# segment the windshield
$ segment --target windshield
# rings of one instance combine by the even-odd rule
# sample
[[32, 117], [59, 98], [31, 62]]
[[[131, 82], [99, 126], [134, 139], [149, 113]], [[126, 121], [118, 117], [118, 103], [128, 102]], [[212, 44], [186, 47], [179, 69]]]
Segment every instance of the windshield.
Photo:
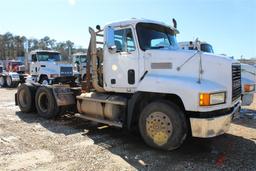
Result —
[[60, 61], [61, 59], [61, 55], [59, 53], [51, 52], [38, 52], [37, 55], [38, 61]]
[[85, 55], [77, 55], [73, 58], [75, 59], [74, 62], [75, 63], [79, 64], [82, 63], [87, 63], [87, 56]]
[[178, 49], [178, 44], [173, 30], [172, 30], [168, 27], [162, 25], [149, 23], [138, 23], [136, 26], [140, 47], [142, 50], [155, 49], [163, 48], [167, 47], [173, 49]]
[[204, 44], [201, 44], [201, 51], [203, 52], [214, 53], [213, 49], [211, 45], [206, 43], [202, 43]]

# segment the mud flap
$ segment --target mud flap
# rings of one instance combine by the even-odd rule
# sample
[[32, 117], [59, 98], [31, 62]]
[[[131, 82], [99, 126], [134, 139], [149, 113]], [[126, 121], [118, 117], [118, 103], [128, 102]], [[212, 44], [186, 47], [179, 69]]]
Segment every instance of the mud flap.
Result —
[[60, 87], [59, 86], [51, 88], [53, 89], [53, 93], [56, 100], [57, 106], [65, 106], [72, 105], [76, 104], [75, 95], [71, 91], [69, 87]]

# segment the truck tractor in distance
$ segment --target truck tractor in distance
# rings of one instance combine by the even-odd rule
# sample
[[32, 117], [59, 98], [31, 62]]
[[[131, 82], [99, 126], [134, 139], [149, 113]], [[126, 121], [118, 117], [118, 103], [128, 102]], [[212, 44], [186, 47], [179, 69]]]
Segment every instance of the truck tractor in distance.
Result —
[[75, 77], [73, 74], [73, 66], [70, 64], [65, 63], [61, 62], [61, 56], [59, 52], [51, 50], [35, 50], [31, 52], [30, 53], [28, 59], [29, 71], [30, 75], [26, 80], [26, 82], [37, 82], [41, 84], [48, 85], [48, 84], [69, 83], [73, 83], [75, 79]]
[[[248, 64], [241, 64], [241, 74], [242, 92], [242, 106], [250, 106], [253, 102], [254, 93], [256, 92], [256, 67], [253, 66]], [[188, 50], [196, 50], [200, 47], [200, 51], [208, 53], [214, 53], [212, 45], [206, 42], [197, 41], [199, 40], [197, 38], [195, 42], [191, 41], [183, 42], [179, 42], [179, 45], [181, 49]]]
[[12, 88], [17, 87], [20, 83], [24, 83], [27, 75], [25, 73], [25, 67], [23, 63], [18, 61], [13, 60], [9, 60], [4, 62], [0, 70], [0, 87], [5, 87]]
[[72, 55], [72, 61], [74, 73], [75, 73], [79, 76], [76, 76], [80, 79], [78, 80], [85, 80], [86, 78], [86, 66], [88, 61], [87, 58], [87, 53], [76, 53]]
[[214, 53], [212, 45], [206, 42], [201, 42], [200, 40], [200, 42], [196, 40], [194, 43], [193, 41], [179, 42], [179, 44], [180, 48], [184, 50], [197, 50], [198, 48], [198, 44], [200, 48], [200, 51], [210, 53]]
[[242, 91], [242, 106], [249, 106], [253, 103], [254, 93], [256, 93], [256, 67], [252, 65], [242, 63], [241, 66], [241, 73]]
[[180, 147], [188, 135], [205, 138], [215, 137], [224, 133], [229, 129], [232, 119], [240, 108], [241, 90], [241, 67], [238, 62], [224, 57], [198, 51], [186, 51], [179, 49], [176, 39], [178, 32], [177, 28], [167, 25], [161, 22], [142, 19], [132, 19], [108, 24], [102, 29], [98, 25], [96, 30], [89, 28], [91, 37], [87, 54], [88, 59], [87, 74], [92, 68], [92, 77], [86, 76], [86, 83], [92, 82], [92, 87], [87, 86], [83, 90], [62, 84], [45, 86], [31, 83], [22, 84], [15, 95], [16, 103], [22, 112], [30, 112], [35, 111], [44, 118], [52, 118], [66, 112], [71, 113], [78, 117], [130, 130], [138, 128], [146, 144], [157, 149], [172, 150]]

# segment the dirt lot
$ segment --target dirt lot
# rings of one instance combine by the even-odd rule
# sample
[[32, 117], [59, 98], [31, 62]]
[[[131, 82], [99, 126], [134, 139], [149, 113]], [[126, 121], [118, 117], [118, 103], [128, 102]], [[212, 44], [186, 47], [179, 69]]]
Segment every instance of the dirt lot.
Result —
[[46, 120], [37, 116], [36, 114], [26, 114], [19, 112], [19, 108], [14, 105], [14, 97], [15, 89], [0, 89], [0, 170], [109, 170], [192, 170], [256, 170], [256, 97], [253, 105], [246, 109], [242, 109], [242, 114], [240, 118], [234, 121], [229, 132], [224, 135], [210, 139], [189, 138], [182, 147], [174, 151], [167, 152], [155, 150], [146, 146], [141, 139], [139, 135], [128, 133], [120, 129], [99, 125], [73, 117], [68, 115], [54, 120]]

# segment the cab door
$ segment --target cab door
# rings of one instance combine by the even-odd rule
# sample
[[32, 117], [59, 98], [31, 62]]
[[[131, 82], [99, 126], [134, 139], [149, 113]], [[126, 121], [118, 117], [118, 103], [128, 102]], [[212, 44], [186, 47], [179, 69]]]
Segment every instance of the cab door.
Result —
[[106, 89], [119, 92], [132, 92], [136, 87], [138, 83], [139, 77], [138, 79], [139, 73], [139, 53], [138, 49], [136, 45], [136, 40], [134, 31], [132, 27], [124, 27], [118, 28], [114, 28], [114, 44], [116, 49], [115, 53], [105, 49], [104, 54], [104, 72], [105, 76], [104, 78]]
[[30, 72], [30, 74], [35, 76], [38, 75], [38, 68], [39, 70], [38, 65], [37, 58], [36, 54], [32, 54], [31, 57]]

